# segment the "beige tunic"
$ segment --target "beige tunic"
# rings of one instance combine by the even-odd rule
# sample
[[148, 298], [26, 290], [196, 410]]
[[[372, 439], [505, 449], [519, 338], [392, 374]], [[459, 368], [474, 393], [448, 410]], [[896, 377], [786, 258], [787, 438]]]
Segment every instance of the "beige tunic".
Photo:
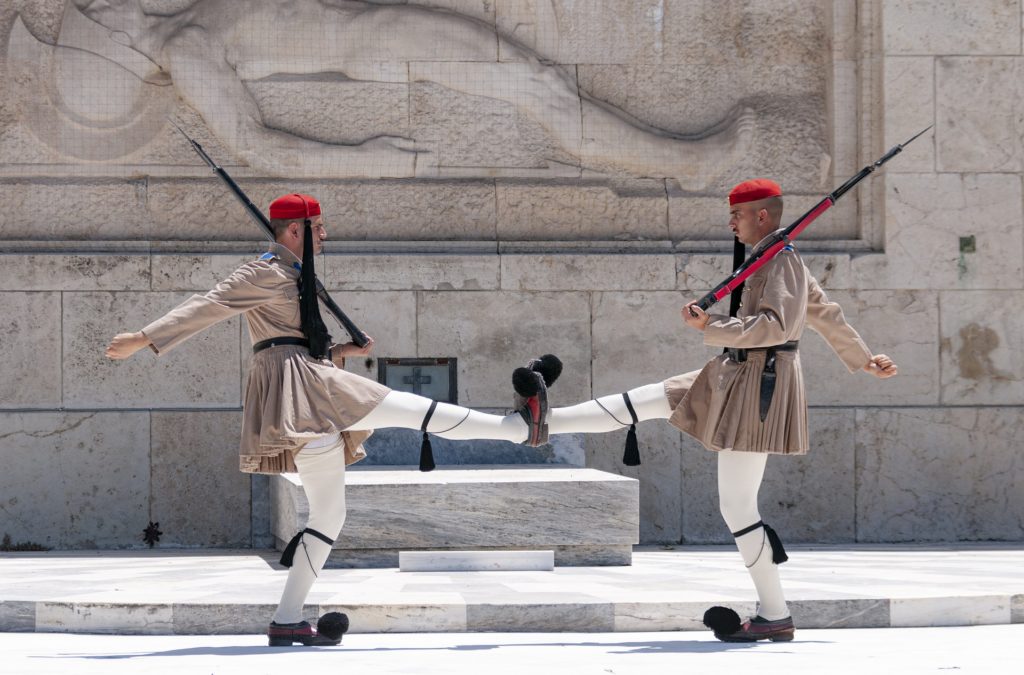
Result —
[[[765, 351], [750, 351], [746, 362], [737, 362], [724, 353], [708, 362], [702, 370], [676, 376], [665, 381], [666, 393], [673, 410], [670, 423], [699, 440], [707, 449], [794, 454], [802, 454], [808, 451], [807, 408], [799, 352], [776, 352], [776, 384], [770, 408], [764, 422], [760, 421], [760, 383], [765, 361]], [[737, 317], [711, 313], [704, 335], [704, 343], [710, 346], [755, 349], [801, 339], [806, 324], [822, 336], [851, 372], [859, 370], [870, 361], [871, 353], [857, 333], [846, 321], [840, 305], [830, 302], [793, 247], [788, 247], [747, 279], [742, 296], [742, 303]], [[755, 250], [767, 244], [767, 239], [759, 243]]]
[[[252, 356], [243, 404], [243, 421], [240, 446], [240, 469], [250, 473], [296, 472], [292, 454], [314, 438], [340, 431], [367, 415], [391, 391], [387, 387], [339, 368], [331, 361], [313, 359], [306, 348], [297, 346], [279, 346], [266, 349]], [[143, 329], [158, 354], [165, 354], [190, 337], [219, 321], [244, 312], [252, 342], [283, 336], [302, 337], [297, 285], [299, 261], [287, 248], [273, 243], [270, 248], [273, 258], [253, 261], [242, 266], [205, 295], [195, 295]], [[362, 444], [372, 431], [341, 432], [345, 445], [347, 464], [366, 457]]]

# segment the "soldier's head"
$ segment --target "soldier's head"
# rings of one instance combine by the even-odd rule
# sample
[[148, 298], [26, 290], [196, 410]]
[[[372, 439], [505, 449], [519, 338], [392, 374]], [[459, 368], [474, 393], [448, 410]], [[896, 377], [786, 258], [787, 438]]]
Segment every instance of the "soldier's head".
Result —
[[729, 195], [730, 216], [729, 227], [741, 242], [748, 245], [755, 245], [766, 236], [780, 227], [783, 210], [782, 191], [778, 184], [768, 179], [752, 179], [739, 184], [733, 188]]
[[313, 254], [320, 254], [327, 235], [319, 202], [311, 196], [296, 193], [279, 197], [270, 204], [270, 222], [276, 241], [287, 248], [300, 259], [302, 260], [305, 225], [308, 219], [313, 237]]

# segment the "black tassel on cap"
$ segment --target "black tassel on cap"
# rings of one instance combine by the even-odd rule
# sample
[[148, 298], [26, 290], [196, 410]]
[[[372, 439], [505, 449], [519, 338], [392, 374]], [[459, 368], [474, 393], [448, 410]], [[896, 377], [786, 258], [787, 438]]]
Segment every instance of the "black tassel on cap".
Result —
[[432, 401], [429, 409], [425, 416], [421, 426], [422, 436], [422, 440], [419, 464], [419, 470], [422, 472], [428, 472], [433, 470], [436, 465], [433, 457], [432, 448], [427, 429], [429, 421], [437, 405], [437, 401]]
[[304, 224], [304, 233], [302, 266], [298, 283], [300, 294], [300, 310], [301, 328], [303, 333], [309, 342], [310, 355], [314, 358], [321, 359], [328, 357], [331, 337], [320, 313], [318, 299], [316, 293], [316, 280], [313, 247], [313, 235], [310, 221], [308, 217]]
[[627, 466], [637, 466], [641, 464], [638, 443], [636, 433], [636, 426], [638, 418], [627, 393], [621, 394], [632, 419], [632, 423], [627, 433], [624, 453], [623, 458], [623, 464]]

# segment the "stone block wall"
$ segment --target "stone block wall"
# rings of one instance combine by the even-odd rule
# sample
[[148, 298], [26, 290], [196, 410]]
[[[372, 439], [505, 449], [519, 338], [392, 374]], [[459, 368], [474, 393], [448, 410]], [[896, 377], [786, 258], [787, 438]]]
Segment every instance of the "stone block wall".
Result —
[[[683, 133], [719, 117], [736, 96], [716, 83], [733, 76], [744, 98], [792, 84], [759, 118], [761, 147], [730, 179], [754, 173], [778, 176], [791, 194], [786, 213], [796, 215], [855, 170], [927, 125], [935, 127], [814, 225], [804, 259], [873, 349], [895, 357], [901, 375], [885, 382], [847, 372], [820, 339], [808, 333], [801, 347], [809, 394], [812, 449], [808, 456], [771, 458], [761, 496], [763, 515], [789, 542], [1024, 541], [1024, 415], [1024, 205], [1021, 101], [1022, 9], [1017, 0], [857, 0], [745, 3], [638, 2], [629, 11], [580, 12], [578, 2], [451, 1], [429, 3], [476, 17], [573, 70], [581, 85], [653, 123]], [[226, 321], [159, 360], [148, 352], [121, 364], [107, 361], [101, 351], [113, 332], [138, 328], [191, 293], [202, 292], [255, 252], [253, 228], [228, 193], [199, 166], [170, 175], [56, 175], [13, 161], [29, 141], [19, 135], [13, 97], [0, 97], [0, 307], [6, 317], [0, 334], [0, 534], [57, 548], [142, 547], [142, 528], [156, 520], [164, 533], [160, 545], [210, 547], [270, 545], [267, 483], [236, 472], [236, 442], [248, 341], [243, 321]], [[257, 175], [239, 166], [245, 189], [261, 205], [285, 190], [317, 193], [331, 217], [333, 239], [319, 272], [339, 303], [377, 342], [376, 356], [458, 356], [460, 403], [492, 411], [508, 407], [510, 368], [541, 352], [559, 353], [567, 368], [551, 395], [557, 406], [628, 389], [698, 367], [714, 353], [678, 319], [682, 303], [705, 292], [728, 272], [721, 185], [693, 195], [668, 179], [588, 175], [548, 178], [440, 177], [434, 180], [284, 180]], [[730, 540], [717, 512], [714, 456], [663, 423], [640, 426], [641, 467], [621, 466], [624, 432], [565, 439], [550, 450], [521, 450], [524, 461], [573, 463], [637, 477], [640, 483], [642, 542], [724, 542]], [[0, 11], [0, 40], [18, 13], [34, 35], [52, 41], [60, 24], [61, 3], [15, 0]], [[391, 112], [423, 129], [462, 109], [426, 88]], [[474, 464], [491, 451], [507, 462], [515, 447], [468, 446], [440, 450], [438, 460]], [[452, 141], [449, 152], [464, 159], [501, 157], [501, 146]], [[545, 150], [522, 129], [515, 161]], [[380, 435], [382, 452], [401, 454], [402, 437]], [[692, 26], [707, 44], [680, 43], [680, 26]], [[804, 14], [811, 17], [785, 33], [777, 16]], [[773, 129], [786, 139], [808, 138], [807, 145], [770, 143]], [[178, 140], [167, 133], [161, 156], [179, 152]], [[811, 118], [797, 114], [806, 99], [820, 102]], [[360, 361], [347, 367], [372, 376], [377, 366]], [[818, 149], [832, 158], [822, 172]], [[260, 91], [270, 108], [276, 92]], [[174, 161], [193, 162], [186, 149]]]

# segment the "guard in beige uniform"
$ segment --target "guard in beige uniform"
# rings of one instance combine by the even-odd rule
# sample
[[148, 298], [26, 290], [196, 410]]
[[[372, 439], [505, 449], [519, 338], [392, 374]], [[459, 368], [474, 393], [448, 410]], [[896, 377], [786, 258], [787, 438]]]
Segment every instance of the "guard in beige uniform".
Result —
[[[696, 303], [689, 303], [681, 312], [687, 326], [703, 331], [705, 345], [728, 348], [700, 369], [664, 381], [566, 408], [552, 408], [548, 417], [549, 433], [579, 433], [610, 431], [648, 419], [664, 419], [718, 453], [718, 483], [721, 511], [754, 582], [759, 599], [757, 616], [741, 624], [734, 612], [719, 607], [709, 611], [709, 624], [724, 641], [791, 640], [795, 631], [779, 581], [777, 565], [787, 559], [778, 535], [759, 518], [757, 498], [768, 454], [802, 454], [808, 451], [807, 410], [798, 346], [806, 325], [820, 334], [852, 373], [861, 370], [883, 379], [895, 375], [898, 368], [886, 355], [873, 355], [844, 317], [841, 308], [827, 297], [803, 263], [798, 252], [790, 245], [747, 279], [738, 316], [705, 313]], [[756, 247], [766, 245], [766, 238], [781, 227], [782, 195], [779, 186], [770, 180], [757, 179], [737, 185], [730, 194], [730, 228], [742, 243]], [[715, 620], [730, 612], [734, 620]]]
[[530, 411], [499, 417], [397, 391], [341, 369], [344, 357], [368, 355], [373, 346], [372, 338], [363, 349], [352, 343], [332, 344], [318, 312], [315, 295], [300, 292], [300, 287], [314, 289], [313, 261], [327, 235], [318, 201], [307, 195], [284, 195], [269, 206], [276, 241], [260, 259], [243, 265], [208, 293], [192, 297], [138, 332], [115, 335], [105, 354], [112, 359], [124, 359], [147, 346], [161, 356], [214, 323], [239, 314], [245, 315], [254, 349], [245, 395], [240, 451], [240, 470], [252, 473], [299, 472], [310, 507], [309, 521], [286, 548], [281, 562], [291, 567], [283, 595], [268, 631], [271, 645], [312, 644], [339, 644], [348, 619], [339, 614], [322, 617], [318, 633], [301, 616], [302, 607], [314, 580], [324, 565], [345, 520], [344, 467], [366, 456], [361, 443], [377, 428], [394, 427], [421, 429], [449, 439], [485, 438], [522, 442], [528, 439]]

